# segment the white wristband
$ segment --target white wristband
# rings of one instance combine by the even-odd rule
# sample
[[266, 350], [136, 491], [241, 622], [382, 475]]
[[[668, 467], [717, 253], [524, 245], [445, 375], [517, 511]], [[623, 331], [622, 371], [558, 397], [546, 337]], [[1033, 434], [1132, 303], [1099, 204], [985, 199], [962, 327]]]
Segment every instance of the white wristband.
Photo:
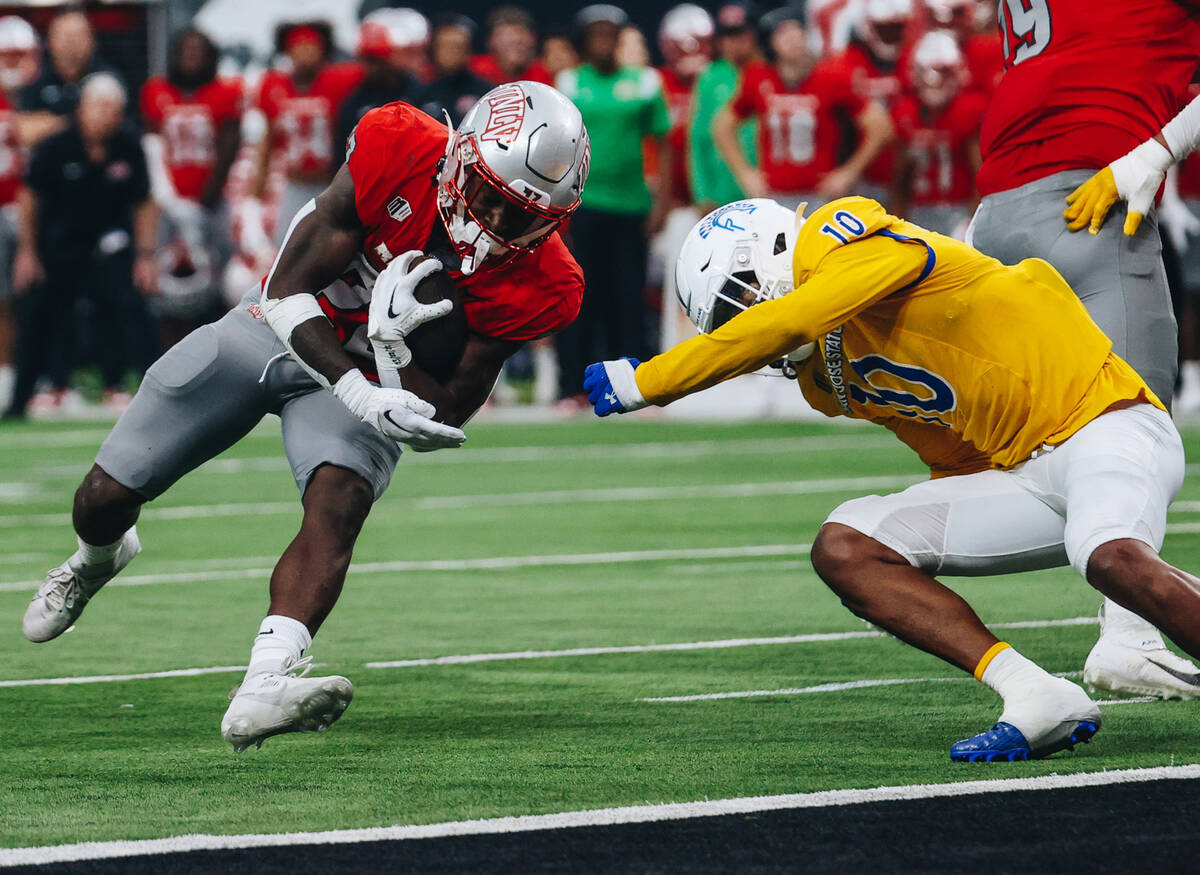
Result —
[[604, 361], [605, 368], [616, 395], [627, 412], [645, 408], [647, 403], [636, 382], [635, 369], [632, 363], [624, 359]]
[[1194, 99], [1169, 122], [1162, 128], [1162, 134], [1175, 161], [1180, 162], [1200, 147], [1200, 95]]
[[361, 419], [365, 419], [366, 406], [369, 398], [375, 389], [358, 369], [352, 369], [343, 375], [332, 388], [333, 394], [356, 416]]
[[279, 338], [290, 348], [290, 338], [297, 326], [317, 317], [324, 317], [324, 313], [321, 309], [314, 295], [307, 293], [299, 293], [278, 299], [269, 297], [265, 291], [260, 295], [260, 304], [265, 320]]

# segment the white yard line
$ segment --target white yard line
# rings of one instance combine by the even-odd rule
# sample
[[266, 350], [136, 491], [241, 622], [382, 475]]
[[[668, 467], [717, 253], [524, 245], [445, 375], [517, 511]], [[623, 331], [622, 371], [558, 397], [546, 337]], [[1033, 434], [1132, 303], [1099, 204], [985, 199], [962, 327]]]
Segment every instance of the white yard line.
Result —
[[[811, 544], [777, 544], [703, 548], [687, 548], [593, 553], [487, 557], [470, 559], [406, 560], [370, 563], [353, 563], [349, 572], [356, 574], [493, 570], [504, 570], [537, 567], [563, 567], [699, 559], [737, 558], [771, 556], [803, 556], [808, 554]], [[229, 581], [249, 579], [268, 580], [274, 566], [248, 568], [134, 575], [124, 573], [107, 586], [132, 586], [164, 583]], [[38, 588], [40, 580], [0, 581], [0, 591], [23, 591]]]
[[[556, 650], [530, 650], [488, 653], [465, 654], [426, 658], [371, 662], [364, 664], [369, 668], [410, 668], [428, 666], [469, 664], [504, 661], [654, 652], [678, 652], [870, 639], [886, 637], [885, 633], [868, 630], [843, 632], [813, 633], [789, 636], [765, 637], [750, 637], [674, 643], [585, 647]], [[0, 680], [0, 687], [61, 685], [203, 675], [244, 670], [245, 666], [216, 666], [141, 673], [32, 679]], [[1067, 619], [992, 623], [990, 628], [1045, 628], [1080, 625], [1095, 625], [1099, 620], [1094, 617], [1076, 617]], [[909, 682], [892, 679], [888, 683]], [[866, 685], [886, 685], [872, 682]], [[773, 691], [778, 695], [786, 691]]]
[[651, 703], [671, 703], [782, 696], [843, 691], [886, 686], [967, 681], [974, 679], [965, 675], [953, 677], [866, 679], [851, 681], [820, 684], [801, 688], [787, 688], [771, 690], [751, 690], [691, 695], [640, 698], [636, 701]]
[[147, 840], [99, 842], [40, 847], [0, 849], [0, 867], [212, 850], [407, 840], [461, 836], [506, 834], [544, 830], [669, 821], [782, 810], [824, 808], [882, 802], [954, 797], [1024, 791], [1042, 791], [1168, 780], [1200, 780], [1200, 764], [1189, 765], [956, 782], [822, 791], [818, 792], [607, 808], [548, 814], [448, 822], [420, 825], [273, 834], [228, 835], [189, 835]]
[[245, 672], [246, 666], [222, 666], [180, 669], [142, 673], [49, 678], [14, 680], [0, 680], [0, 688], [10, 687], [72, 685], [163, 678], [186, 677], [235, 672]]

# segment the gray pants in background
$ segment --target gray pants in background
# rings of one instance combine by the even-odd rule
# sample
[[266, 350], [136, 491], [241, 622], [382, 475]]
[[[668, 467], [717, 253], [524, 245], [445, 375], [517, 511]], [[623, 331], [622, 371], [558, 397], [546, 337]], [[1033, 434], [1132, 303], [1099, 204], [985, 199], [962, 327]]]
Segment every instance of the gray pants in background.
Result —
[[1112, 339], [1114, 351], [1132, 366], [1169, 408], [1177, 375], [1178, 333], [1163, 264], [1156, 215], [1147, 214], [1133, 238], [1123, 235], [1126, 203], [1117, 201], [1098, 235], [1092, 236], [1087, 230], [1071, 233], [1063, 216], [1066, 196], [1094, 173], [1082, 170], [1055, 174], [1017, 188], [984, 197], [968, 231], [968, 244], [1008, 265], [1026, 258], [1039, 257], [1053, 265], [1073, 288], [1095, 322]]

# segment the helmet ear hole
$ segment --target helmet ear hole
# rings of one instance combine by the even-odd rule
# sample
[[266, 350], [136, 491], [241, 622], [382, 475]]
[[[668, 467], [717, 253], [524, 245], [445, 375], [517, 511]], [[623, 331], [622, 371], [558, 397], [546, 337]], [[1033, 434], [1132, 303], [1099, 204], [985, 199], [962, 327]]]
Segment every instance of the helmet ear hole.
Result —
[[780, 232], [776, 236], [773, 249], [773, 255], [778, 255], [786, 250], [786, 240], [784, 232]]

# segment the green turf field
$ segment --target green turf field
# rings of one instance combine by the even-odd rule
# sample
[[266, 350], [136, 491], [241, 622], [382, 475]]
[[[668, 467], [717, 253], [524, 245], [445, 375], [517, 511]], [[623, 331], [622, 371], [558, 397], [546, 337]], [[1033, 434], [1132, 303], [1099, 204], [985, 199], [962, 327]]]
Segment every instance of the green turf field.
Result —
[[[1200, 762], [1195, 726], [1200, 703], [1127, 704], [1105, 708], [1105, 726], [1093, 744], [1040, 763], [970, 766], [948, 762], [947, 745], [991, 725], [999, 706], [989, 691], [936, 660], [885, 637], [382, 668], [366, 663], [456, 655], [713, 641], [866, 630], [821, 584], [807, 563], [806, 548], [824, 515], [847, 497], [897, 488], [922, 474], [915, 456], [880, 429], [789, 424], [698, 426], [647, 421], [531, 426], [475, 425], [463, 450], [406, 456], [363, 533], [343, 598], [311, 650], [323, 671], [347, 674], [357, 685], [356, 701], [327, 735], [284, 735], [238, 757], [219, 738], [218, 725], [237, 672], [71, 685], [0, 686], [0, 847], [199, 833], [281, 832], [428, 822], [632, 804]], [[0, 430], [0, 681], [108, 675], [242, 664], [265, 609], [268, 571], [298, 525], [298, 503], [274, 427], [264, 427], [151, 506], [139, 526], [145, 552], [88, 607], [76, 630], [49, 644], [33, 646], [20, 636], [20, 617], [36, 581], [74, 548], [66, 513], [74, 487], [104, 433], [103, 427], [31, 425]], [[961, 592], [994, 623], [1094, 616], [1100, 598], [1068, 570], [961, 583]], [[1094, 624], [1012, 629], [1003, 636], [1054, 672], [1078, 671], [1097, 631]], [[721, 700], [648, 703], [642, 699], [735, 691], [788, 689], [860, 680], [921, 678], [953, 680]], [[1165, 555], [1177, 564], [1200, 569], [1200, 503], [1174, 510]], [[1200, 500], [1194, 476], [1179, 500]]]

